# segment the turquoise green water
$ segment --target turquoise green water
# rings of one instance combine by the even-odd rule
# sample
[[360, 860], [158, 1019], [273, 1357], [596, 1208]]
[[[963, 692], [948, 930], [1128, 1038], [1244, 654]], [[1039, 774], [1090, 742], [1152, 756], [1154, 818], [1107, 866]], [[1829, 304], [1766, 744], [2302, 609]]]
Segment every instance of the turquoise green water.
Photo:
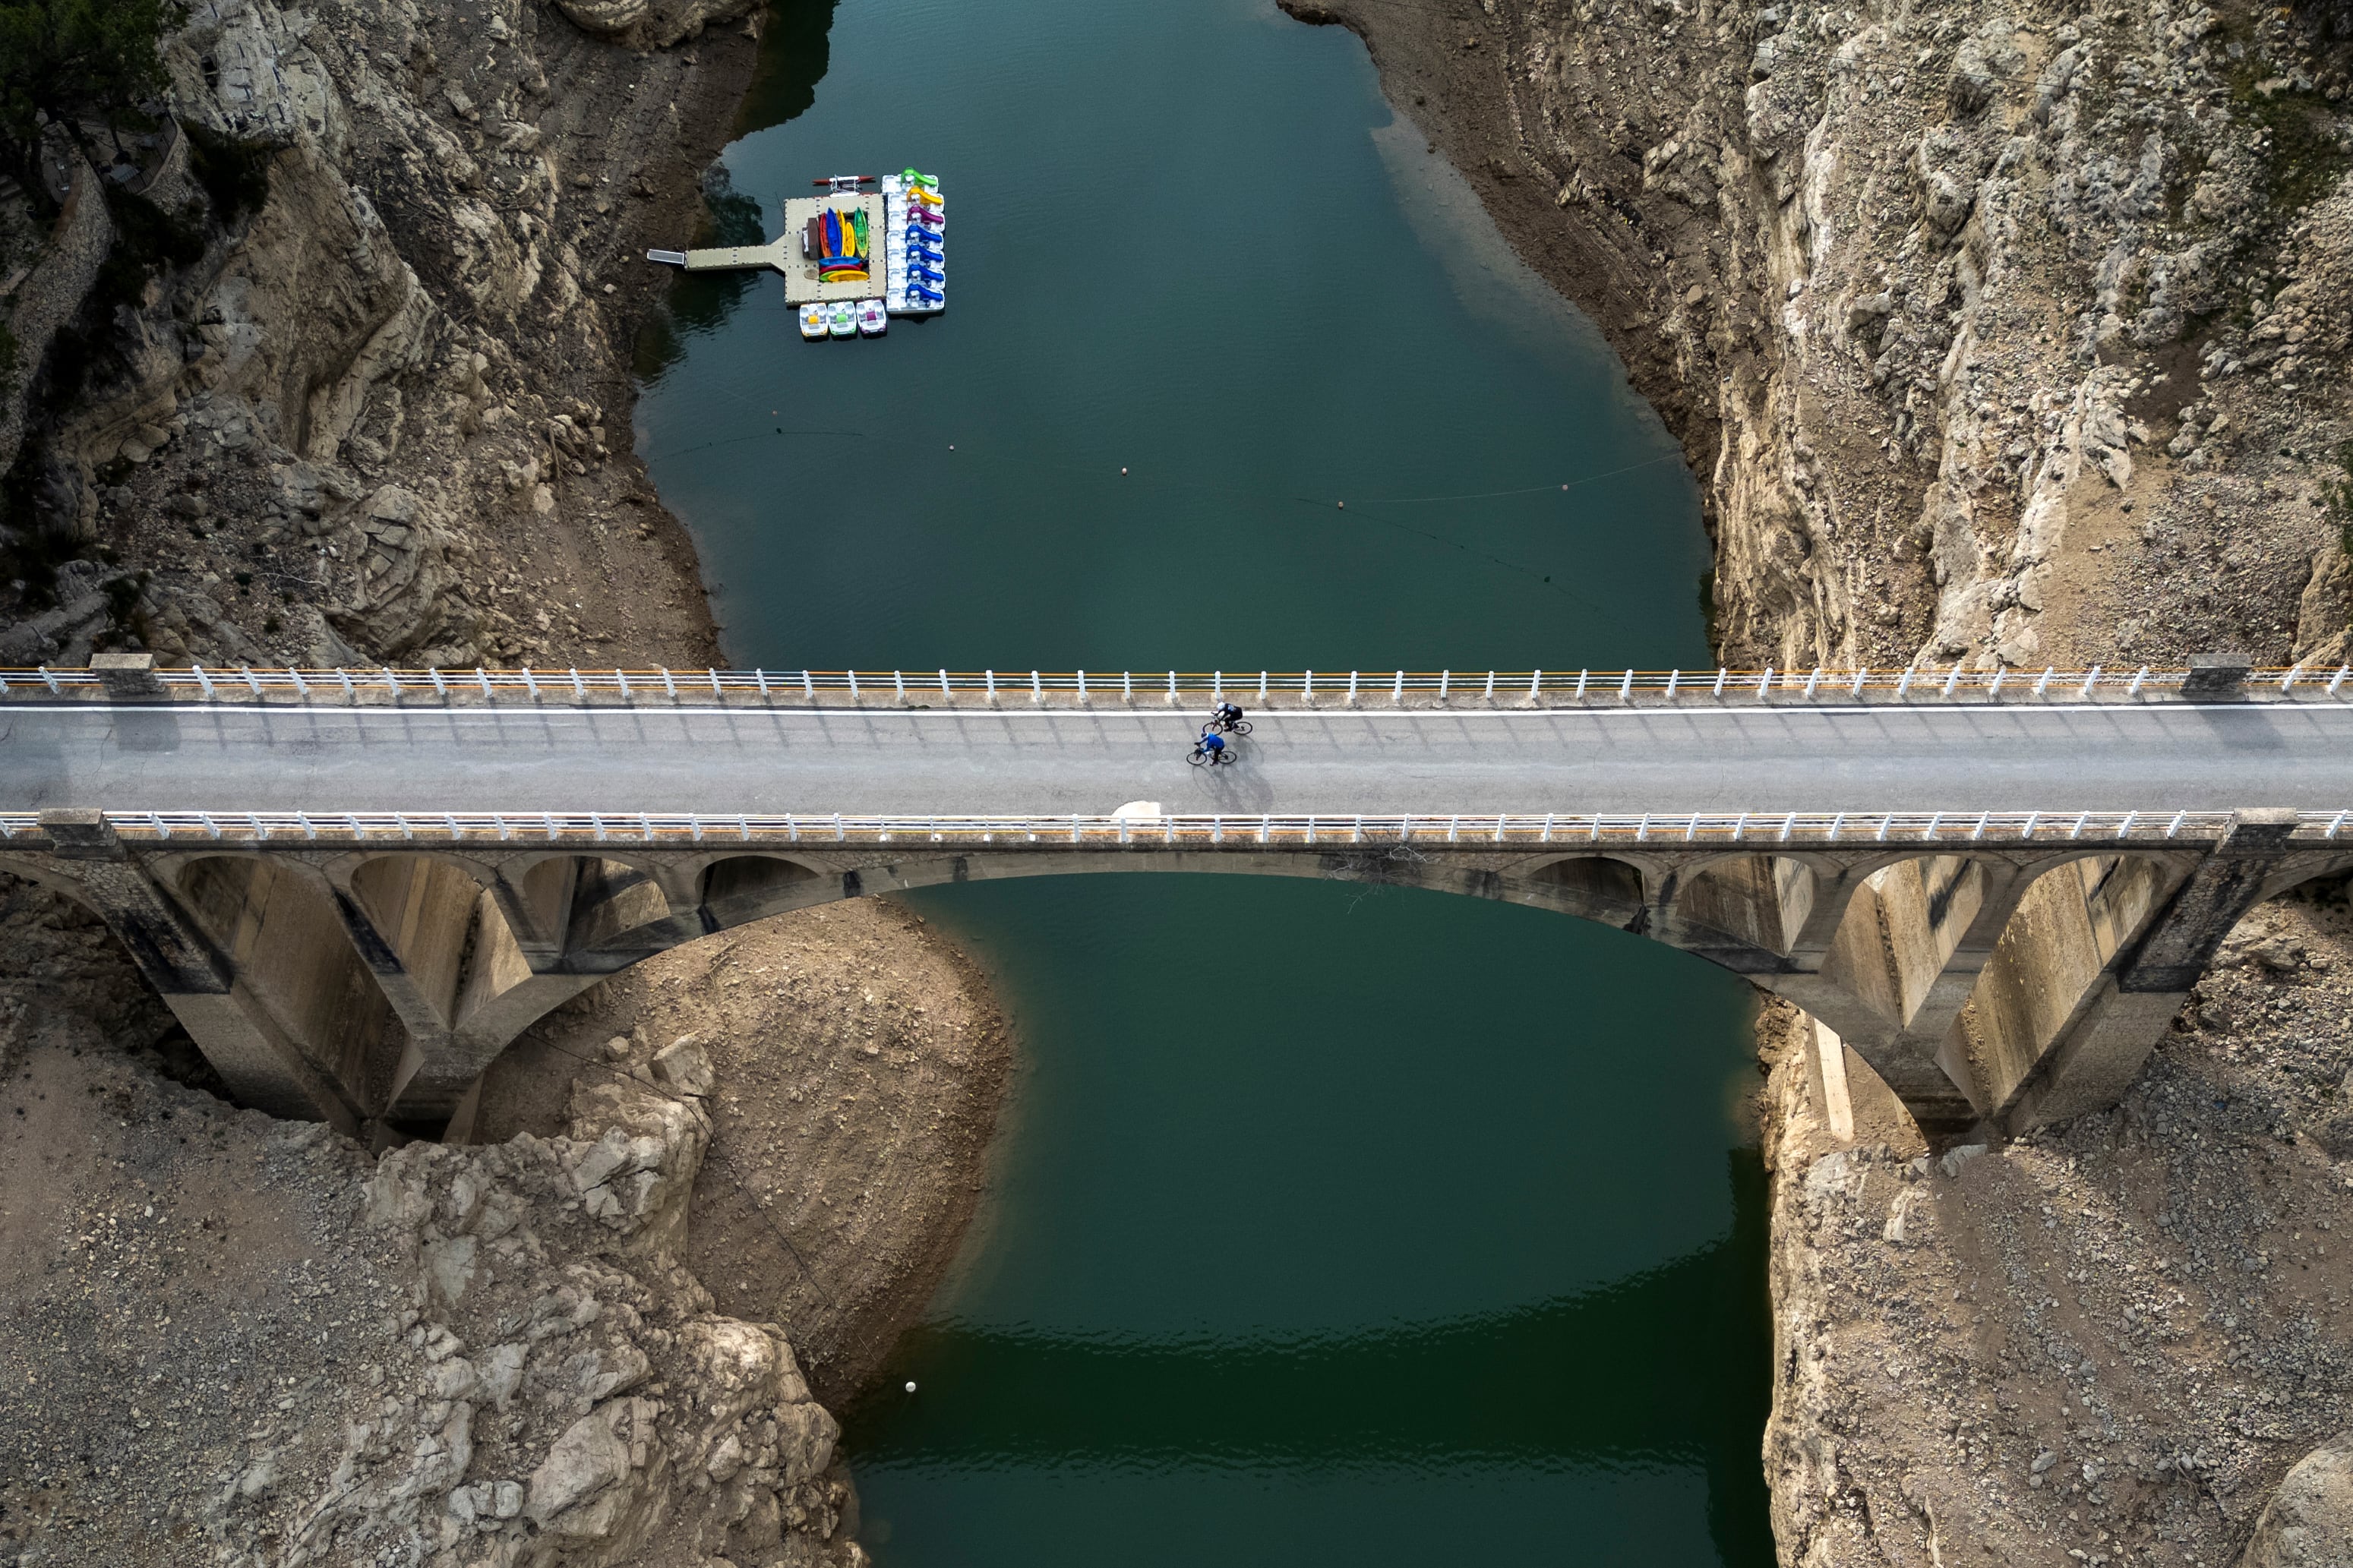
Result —
[[[1690, 478], [1595, 334], [1511, 258], [1462, 187], [1383, 102], [1360, 43], [1248, 0], [1187, 0], [1158, 6], [785, 1], [712, 205], [730, 236], [776, 232], [778, 203], [818, 174], [924, 166], [948, 192], [949, 311], [873, 342], [802, 343], [774, 279], [693, 279], [641, 347], [640, 442], [665, 498], [694, 529], [735, 663], [1010, 668], [1698, 666], [1709, 659], [1694, 586], [1707, 558]], [[1772, 1560], [1757, 1456], [1768, 1376], [1760, 1178], [1732, 1113], [1748, 1068], [1741, 983], [1630, 937], [1525, 909], [1331, 883], [1136, 876], [956, 886], [911, 899], [983, 960], [1016, 1019], [1022, 1058], [982, 1220], [923, 1324], [847, 1423], [870, 1546], [884, 1568], [1222, 1562], [1400, 1564], [1459, 1559], [1750, 1565]]]

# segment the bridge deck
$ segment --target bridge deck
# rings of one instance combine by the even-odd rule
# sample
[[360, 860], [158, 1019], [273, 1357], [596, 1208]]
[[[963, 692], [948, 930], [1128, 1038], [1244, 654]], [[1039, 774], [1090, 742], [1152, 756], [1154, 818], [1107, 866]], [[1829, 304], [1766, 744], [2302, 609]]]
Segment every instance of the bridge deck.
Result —
[[565, 708], [407, 709], [212, 705], [24, 707], [0, 710], [0, 800], [12, 809], [749, 812], [1018, 815], [1107, 812], [1132, 800], [1159, 801], [1170, 813], [1347, 813], [2218, 810], [2272, 805], [2332, 811], [2353, 804], [2353, 707], [2276, 704], [2095, 706], [1686, 707], [1671, 710], [1258, 711], [1236, 767], [1187, 766], [1197, 716], [1136, 711]]

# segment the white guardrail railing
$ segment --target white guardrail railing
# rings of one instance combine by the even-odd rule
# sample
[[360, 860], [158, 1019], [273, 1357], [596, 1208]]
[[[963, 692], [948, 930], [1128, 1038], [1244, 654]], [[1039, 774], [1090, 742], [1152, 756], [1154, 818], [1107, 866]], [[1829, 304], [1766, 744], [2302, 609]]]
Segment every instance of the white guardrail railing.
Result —
[[[1266, 709], [1375, 706], [1518, 706], [1692, 701], [2126, 701], [2180, 698], [2190, 670], [2157, 668], [1978, 671], [1953, 668], [1438, 671], [1090, 671], [536, 669], [432, 669], [178, 668], [144, 671], [0, 668], [0, 700], [148, 697], [152, 700], [372, 703], [672, 701], [858, 706], [1192, 706], [1229, 698]], [[2251, 669], [2227, 689], [2242, 699], [2353, 700], [2353, 666]]]
[[[234, 846], [332, 844], [602, 845], [666, 848], [908, 844], [1107, 847], [1119, 845], [1401, 847], [1632, 845], [1858, 846], [1869, 843], [1952, 845], [2092, 842], [2108, 845], [2211, 844], [2234, 819], [2228, 812], [1764, 813], [1682, 815], [1323, 816], [1124, 815], [1032, 816], [521, 813], [108, 812], [102, 815], [119, 837], [134, 843]], [[2353, 811], [2300, 813], [2294, 840], [2338, 842]], [[0, 841], [47, 838], [38, 813], [0, 813]]]

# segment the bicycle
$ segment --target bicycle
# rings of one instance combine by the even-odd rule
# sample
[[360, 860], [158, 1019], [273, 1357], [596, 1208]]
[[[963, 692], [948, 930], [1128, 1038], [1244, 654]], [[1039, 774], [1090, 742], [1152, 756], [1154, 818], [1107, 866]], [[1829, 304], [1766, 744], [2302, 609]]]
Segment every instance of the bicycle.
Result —
[[1204, 744], [1198, 743], [1186, 758], [1189, 763], [1196, 766], [1229, 764], [1237, 761], [1237, 754], [1233, 748], [1228, 747], [1213, 751]]
[[1229, 724], [1212, 719], [1202, 730], [1205, 734], [1215, 729], [1222, 733], [1237, 736], [1247, 736], [1252, 732], [1252, 725], [1248, 720], [1237, 720]]

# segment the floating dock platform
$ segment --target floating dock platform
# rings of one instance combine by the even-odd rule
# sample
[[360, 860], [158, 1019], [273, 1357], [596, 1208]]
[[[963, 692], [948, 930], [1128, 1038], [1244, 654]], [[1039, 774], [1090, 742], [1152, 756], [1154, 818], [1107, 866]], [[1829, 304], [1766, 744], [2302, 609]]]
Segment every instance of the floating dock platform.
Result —
[[[771, 270], [783, 277], [786, 301], [791, 306], [881, 303], [892, 316], [934, 314], [944, 309], [944, 205], [935, 180], [909, 172], [907, 175], [839, 176], [814, 183], [828, 187], [824, 195], [784, 201], [784, 235], [766, 244], [684, 250], [651, 249], [646, 259], [688, 271]], [[829, 282], [821, 278], [819, 258], [810, 253], [802, 237], [828, 211], [848, 226], [862, 215], [870, 238], [865, 279]], [[879, 184], [879, 194], [858, 189], [863, 184]]]

